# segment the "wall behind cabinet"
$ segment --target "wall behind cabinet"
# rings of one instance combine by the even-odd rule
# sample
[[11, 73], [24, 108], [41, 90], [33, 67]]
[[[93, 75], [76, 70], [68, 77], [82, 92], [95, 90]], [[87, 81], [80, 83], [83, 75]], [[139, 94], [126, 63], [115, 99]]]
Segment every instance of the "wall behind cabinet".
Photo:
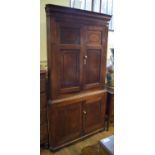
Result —
[[45, 9], [45, 5], [48, 4], [53, 4], [63, 6], [69, 6], [70, 2], [70, 0], [40, 0], [40, 59], [41, 63], [46, 64], [47, 62], [47, 47], [46, 42], [47, 44], [46, 37], [46, 20]]

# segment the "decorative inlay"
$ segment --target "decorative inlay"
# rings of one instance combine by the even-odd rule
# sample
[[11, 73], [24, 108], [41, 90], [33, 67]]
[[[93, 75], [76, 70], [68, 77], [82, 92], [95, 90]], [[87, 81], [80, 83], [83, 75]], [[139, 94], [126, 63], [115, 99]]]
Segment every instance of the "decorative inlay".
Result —
[[101, 31], [87, 31], [87, 43], [90, 44], [95, 44], [100, 45], [101, 43], [101, 39], [102, 35]]

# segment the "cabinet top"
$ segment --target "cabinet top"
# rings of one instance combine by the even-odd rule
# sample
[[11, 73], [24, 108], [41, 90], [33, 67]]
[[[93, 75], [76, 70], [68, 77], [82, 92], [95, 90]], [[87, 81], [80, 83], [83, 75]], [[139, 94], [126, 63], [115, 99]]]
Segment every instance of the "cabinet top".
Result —
[[111, 19], [111, 15], [107, 15], [107, 14], [100, 13], [89, 11], [79, 9], [67, 7], [50, 4], [47, 4], [45, 8], [47, 16], [48, 15], [50, 15], [56, 13], [67, 14], [77, 16], [86, 16], [88, 18], [92, 18], [99, 19], [103, 20], [108, 21]]

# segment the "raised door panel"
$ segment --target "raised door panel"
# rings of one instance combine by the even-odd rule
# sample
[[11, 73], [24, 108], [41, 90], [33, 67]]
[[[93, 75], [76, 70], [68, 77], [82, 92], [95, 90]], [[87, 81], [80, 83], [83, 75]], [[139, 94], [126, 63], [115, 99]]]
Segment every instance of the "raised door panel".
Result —
[[[54, 121], [53, 119], [54, 127], [54, 137], [53, 145], [56, 147], [63, 144], [75, 139], [79, 137], [80, 137], [81, 133], [81, 129], [82, 123], [81, 116], [82, 106], [81, 102], [76, 102], [68, 105], [59, 105], [54, 107]], [[51, 117], [53, 117], [52, 115]]]
[[60, 50], [59, 63], [59, 84], [60, 88], [59, 88], [60, 93], [66, 93], [70, 92], [79, 91], [80, 89], [80, 57], [80, 51], [78, 50], [72, 50], [62, 49], [64, 50]]
[[106, 99], [106, 94], [103, 95], [99, 97], [95, 97], [91, 99], [86, 100], [85, 104], [84, 102], [83, 115], [84, 113], [83, 117], [83, 121], [84, 133], [87, 133], [92, 132], [98, 129], [102, 129], [104, 126], [105, 109]]
[[59, 32], [60, 30], [60, 43], [63, 44], [80, 44], [80, 28], [72, 27], [65, 26], [61, 26]]
[[101, 50], [92, 49], [88, 49], [90, 50], [87, 50], [87, 63], [85, 65], [85, 85], [88, 87], [94, 85], [98, 85], [100, 83], [101, 69]]

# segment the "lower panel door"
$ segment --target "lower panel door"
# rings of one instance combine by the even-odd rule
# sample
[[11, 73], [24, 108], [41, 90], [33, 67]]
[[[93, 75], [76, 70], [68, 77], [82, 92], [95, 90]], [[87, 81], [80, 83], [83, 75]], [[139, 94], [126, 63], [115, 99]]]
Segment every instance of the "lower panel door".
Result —
[[[79, 137], [80, 137], [81, 133], [82, 119], [81, 121], [82, 115], [81, 116], [82, 108], [82, 102], [74, 102], [72, 103], [66, 102], [64, 103], [56, 104], [52, 107], [52, 113], [49, 113], [50, 129], [50, 146], [51, 144], [53, 148], [55, 148], [66, 143], [71, 141]], [[51, 112], [50, 110], [49, 112]]]
[[91, 98], [91, 99], [86, 100], [85, 104], [84, 102], [83, 111], [83, 123], [84, 133], [86, 134], [94, 131], [98, 129], [100, 129], [104, 127], [105, 108], [106, 102], [106, 94], [103, 94], [103, 95]]

